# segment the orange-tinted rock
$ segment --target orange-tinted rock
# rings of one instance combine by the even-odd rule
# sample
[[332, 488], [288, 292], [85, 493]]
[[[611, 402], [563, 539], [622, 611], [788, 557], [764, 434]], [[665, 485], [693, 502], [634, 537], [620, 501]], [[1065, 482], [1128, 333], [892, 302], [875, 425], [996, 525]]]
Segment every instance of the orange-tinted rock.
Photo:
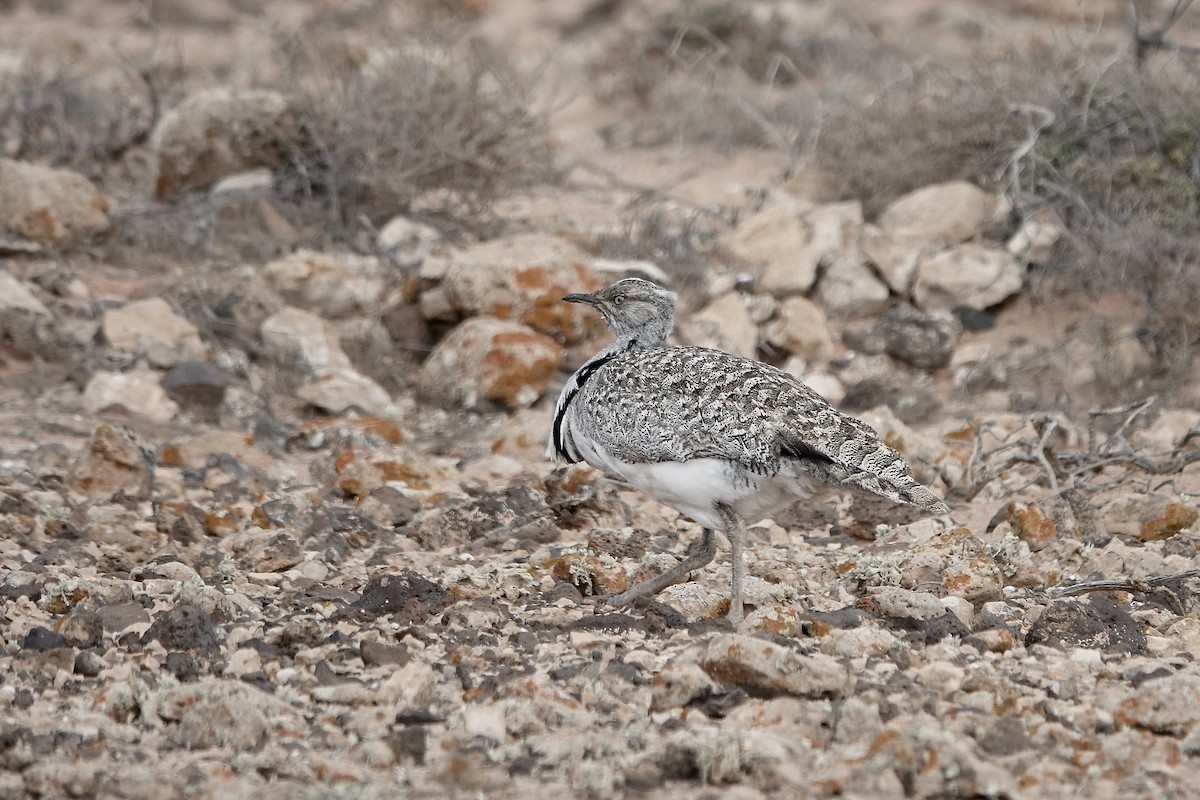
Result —
[[1151, 517], [1142, 523], [1138, 537], [1145, 541], [1159, 540], [1169, 538], [1194, 525], [1200, 515], [1195, 507], [1181, 503], [1170, 503], [1162, 514]]
[[1115, 499], [1104, 508], [1104, 515], [1109, 531], [1115, 534], [1136, 537], [1144, 541], [1151, 541], [1167, 539], [1195, 525], [1200, 516], [1200, 512], [1195, 506], [1180, 502], [1169, 495], [1158, 493], [1132, 492]]
[[569, 552], [559, 557], [548, 560], [542, 566], [550, 571], [556, 580], [570, 582], [586, 596], [604, 596], [623, 592], [630, 587], [629, 575], [624, 567], [610, 559], [602, 559], [594, 555], [577, 552]]
[[434, 350], [420, 371], [418, 386], [421, 394], [427, 400], [444, 405], [478, 409], [497, 404], [509, 408], [528, 407], [541, 396], [558, 367], [562, 356], [562, 347], [551, 338], [519, 323], [488, 317], [478, 317], [466, 321], [453, 330]]
[[418, 485], [425, 481], [427, 474], [414, 464], [416, 459], [406, 458], [402, 452], [359, 454], [349, 448], [343, 448], [335, 457], [334, 466], [338, 479], [338, 488], [348, 496], [363, 497], [390, 482], [400, 482], [410, 485]]
[[488, 316], [516, 321], [569, 344], [580, 342], [599, 332], [603, 326], [596, 314], [584, 306], [561, 302], [567, 293], [595, 291], [602, 285], [588, 265], [588, 256], [568, 241], [559, 237], [539, 234], [527, 234], [483, 243], [450, 256], [447, 261], [441, 290], [451, 307], [462, 317]]
[[1009, 503], [1006, 512], [1006, 519], [1012, 527], [1016, 536], [1029, 544], [1031, 550], [1039, 550], [1045, 547], [1055, 538], [1056, 528], [1054, 521], [1043, 514], [1036, 507], [1016, 501]]
[[101, 424], [94, 430], [92, 438], [76, 463], [72, 474], [71, 485], [73, 489], [93, 498], [106, 499], [119, 491], [135, 496], [147, 496], [153, 479], [154, 469], [152, 457], [142, 450], [132, 433], [123, 427]]

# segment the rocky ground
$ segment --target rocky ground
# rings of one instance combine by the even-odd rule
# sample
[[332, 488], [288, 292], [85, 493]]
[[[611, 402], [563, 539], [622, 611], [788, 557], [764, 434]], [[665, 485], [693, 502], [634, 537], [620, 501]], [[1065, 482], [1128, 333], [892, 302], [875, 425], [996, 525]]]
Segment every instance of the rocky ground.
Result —
[[[979, 134], [947, 116], [944, 130], [888, 130], [922, 145], [885, 172], [868, 173], [869, 147], [831, 169], [810, 131], [838, 140], [836, 97], [862, 99], [876, 60], [888, 62], [885, 87], [928, 68], [965, 70], [980, 59], [1053, 52], [1085, 38], [1109, 74], [1133, 59], [1124, 2], [757, 2], [738, 9], [674, 3], [271, 3], [269, 11], [234, 1], [74, 4], [0, 1], [0, 798], [620, 797], [1192, 798], [1200, 779], [1199, 396], [1188, 347], [1169, 326], [1197, 268], [1184, 246], [1175, 279], [1103, 276], [1118, 257], [1079, 212], [1035, 196], [1035, 174], [1067, 175], [1063, 153], [1037, 149], [1057, 124], [1025, 106], [1003, 111], [1013, 141], [994, 169], [972, 172], [944, 151], [927, 174], [915, 171], [926, 149]], [[677, 339], [771, 360], [873, 426], [952, 507], [949, 517], [932, 520], [866, 497], [829, 492], [749, 529], [746, 625], [727, 624], [728, 554], [639, 609], [611, 610], [600, 599], [672, 563], [700, 533], [693, 523], [584, 467], [555, 467], [543, 457], [554, 397], [566, 374], [605, 341], [598, 319], [558, 298], [632, 274], [675, 287], [683, 305]], [[1144, 207], [1179, 212], [1179, 165], [1200, 159], [1200, 118], [1172, 114], [1157, 161], [1142, 155], [1121, 167]], [[1196, 184], [1183, 183], [1185, 201], [1172, 233], [1195, 238]], [[1097, 79], [1087, 100], [1098, 118], [1125, 102]], [[1162, 83], [1178, 64], [1159, 52]]]

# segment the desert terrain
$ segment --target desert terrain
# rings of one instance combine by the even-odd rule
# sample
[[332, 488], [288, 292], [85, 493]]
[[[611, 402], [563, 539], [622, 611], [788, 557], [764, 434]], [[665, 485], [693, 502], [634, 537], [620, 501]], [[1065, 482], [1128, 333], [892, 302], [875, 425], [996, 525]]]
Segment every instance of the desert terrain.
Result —
[[[0, 0], [0, 798], [793, 798], [1200, 798], [1200, 563], [1200, 8], [1171, 0], [751, 0], [444, 0], [250, 3], [243, 0]], [[556, 395], [570, 373], [608, 340], [591, 310], [559, 299], [629, 275], [658, 281], [680, 297], [675, 341], [756, 357], [795, 374], [902, 453], [952, 512], [936, 519], [860, 495], [829, 490], [749, 527], [745, 624], [728, 623], [729, 551], [648, 603], [616, 610], [602, 599], [672, 565], [701, 534], [694, 522], [583, 465], [554, 465], [545, 454]]]

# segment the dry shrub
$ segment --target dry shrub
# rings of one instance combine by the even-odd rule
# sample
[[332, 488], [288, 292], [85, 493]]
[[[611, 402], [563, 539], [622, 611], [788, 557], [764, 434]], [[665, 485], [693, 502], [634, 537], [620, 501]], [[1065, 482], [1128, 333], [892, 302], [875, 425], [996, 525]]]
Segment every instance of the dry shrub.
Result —
[[[746, 57], [750, 51], [763, 56], [774, 49], [760, 38], [770, 33], [740, 7], [685, 2], [658, 18], [653, 28], [642, 36], [621, 39], [600, 71], [610, 71], [618, 85], [626, 92], [638, 98], [648, 113], [637, 115], [625, 130], [608, 132], [616, 145], [651, 147], [683, 143], [703, 145], [726, 151], [739, 147], [779, 146], [789, 151], [796, 136], [791, 120], [777, 118], [771, 100], [762, 94], [757, 68], [766, 64], [750, 64]], [[786, 63], [786, 56], [778, 55], [774, 67]], [[762, 47], [748, 48], [749, 42], [758, 42]], [[782, 68], [791, 77], [791, 69]]]
[[659, 199], [646, 198], [622, 214], [611, 230], [593, 232], [584, 244], [590, 251], [603, 258], [617, 260], [645, 260], [659, 266], [672, 277], [674, 289], [688, 293], [702, 288], [709, 270], [714, 264], [712, 245], [721, 230], [726, 229], [727, 221], [716, 217], [709, 211]]
[[993, 63], [963, 73], [927, 66], [859, 101], [849, 98], [827, 99], [817, 158], [821, 166], [841, 179], [843, 195], [863, 200], [870, 218], [901, 194], [932, 183], [963, 179], [1012, 195], [1021, 211], [1047, 205], [1058, 212], [1073, 235], [1069, 256], [1075, 262], [1093, 261], [1073, 279], [1098, 290], [1138, 284], [1139, 275], [1158, 281], [1155, 264], [1196, 258], [1200, 244], [1194, 237], [1200, 182], [1200, 74], [1176, 62], [1168, 68], [1141, 71], [1129, 60], [1074, 51], [1047, 62]]
[[1143, 295], [1149, 310], [1143, 322], [1143, 340], [1157, 356], [1163, 376], [1172, 379], [1185, 375], [1200, 334], [1194, 310], [1200, 303], [1200, 229], [1197, 214], [1200, 191], [1200, 74], [1194, 64], [1168, 58], [1139, 67], [1132, 56], [1066, 50], [1038, 59], [984, 64], [957, 74], [930, 64], [860, 100], [847, 96], [827, 96], [816, 162], [839, 179], [844, 197], [862, 199], [868, 219], [901, 194], [934, 183], [962, 178], [1011, 196], [1019, 213], [1050, 207], [1064, 221], [1068, 234], [1048, 268], [1031, 276], [1037, 296], [1049, 299], [1058, 291], [1134, 289]]
[[986, 186], [993, 183], [1007, 153], [1006, 146], [1021, 130], [1008, 108], [1013, 85], [989, 69], [975, 74], [957, 73], [931, 64], [908, 72], [903, 79], [863, 93], [826, 92], [815, 162], [834, 178], [842, 196], [862, 200], [867, 217], [874, 217], [899, 196], [932, 183], [962, 179]]
[[1149, 310], [1142, 324], [1142, 334], [1168, 383], [1187, 374], [1200, 333], [1194, 310], [1200, 305], [1200, 93], [1200, 75], [1195, 64], [1169, 59], [1139, 67], [1130, 59], [1101, 61], [1090, 59], [1057, 79], [1043, 104], [1055, 114], [1054, 122], [1039, 134], [1035, 146], [1009, 171], [1010, 189], [1024, 204], [1042, 203], [1056, 209], [1072, 235], [1047, 282], [1051, 291], [1081, 286], [1096, 292], [1128, 287], [1144, 295]]
[[785, 85], [830, 74], [861, 71], [879, 62], [885, 45], [863, 46], [865, 35], [852, 20], [853, 14], [834, 9], [814, 34], [812, 12], [789, 2], [764, 3], [683, 2], [659, 18], [652, 36], [651, 47], [684, 64], [716, 59], [740, 71], [758, 84]]
[[307, 144], [293, 153], [277, 187], [283, 195], [320, 211], [335, 234], [346, 234], [365, 221], [374, 226], [417, 205], [462, 216], [476, 216], [500, 195], [517, 187], [548, 179], [551, 175], [544, 119], [530, 107], [528, 89], [497, 55], [474, 43], [456, 46], [399, 38], [389, 46], [376, 48], [347, 61], [320, 55], [322, 48], [296, 41], [288, 49], [293, 62], [291, 93], [297, 97]]
[[726, 151], [741, 147], [770, 148], [782, 153], [787, 170], [809, 157], [821, 128], [825, 89], [836, 83], [842, 93], [846, 76], [883, 80], [905, 56], [890, 46], [875, 42], [851, 13], [835, 8], [828, 10], [819, 26], [813, 22], [816, 11], [795, 3], [694, 3], [685, 1], [656, 18], [643, 36], [622, 39], [596, 71], [642, 106], [624, 137], [642, 147], [679, 143], [699, 144]]
[[0, 155], [75, 169], [95, 179], [101, 177], [107, 165], [134, 146], [145, 142], [156, 121], [163, 96], [174, 91], [178, 81], [178, 71], [152, 59], [144, 65], [127, 64], [122, 72], [109, 71], [97, 74], [68, 63], [49, 65], [25, 60], [0, 66]]

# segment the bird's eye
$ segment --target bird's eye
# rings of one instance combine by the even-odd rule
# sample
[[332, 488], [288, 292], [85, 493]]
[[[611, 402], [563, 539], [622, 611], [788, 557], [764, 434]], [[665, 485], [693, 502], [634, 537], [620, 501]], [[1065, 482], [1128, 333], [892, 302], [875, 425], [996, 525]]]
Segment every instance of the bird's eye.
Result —
[[618, 305], [622, 304], [625, 299], [623, 295], [616, 295], [613, 299], [614, 305]]

